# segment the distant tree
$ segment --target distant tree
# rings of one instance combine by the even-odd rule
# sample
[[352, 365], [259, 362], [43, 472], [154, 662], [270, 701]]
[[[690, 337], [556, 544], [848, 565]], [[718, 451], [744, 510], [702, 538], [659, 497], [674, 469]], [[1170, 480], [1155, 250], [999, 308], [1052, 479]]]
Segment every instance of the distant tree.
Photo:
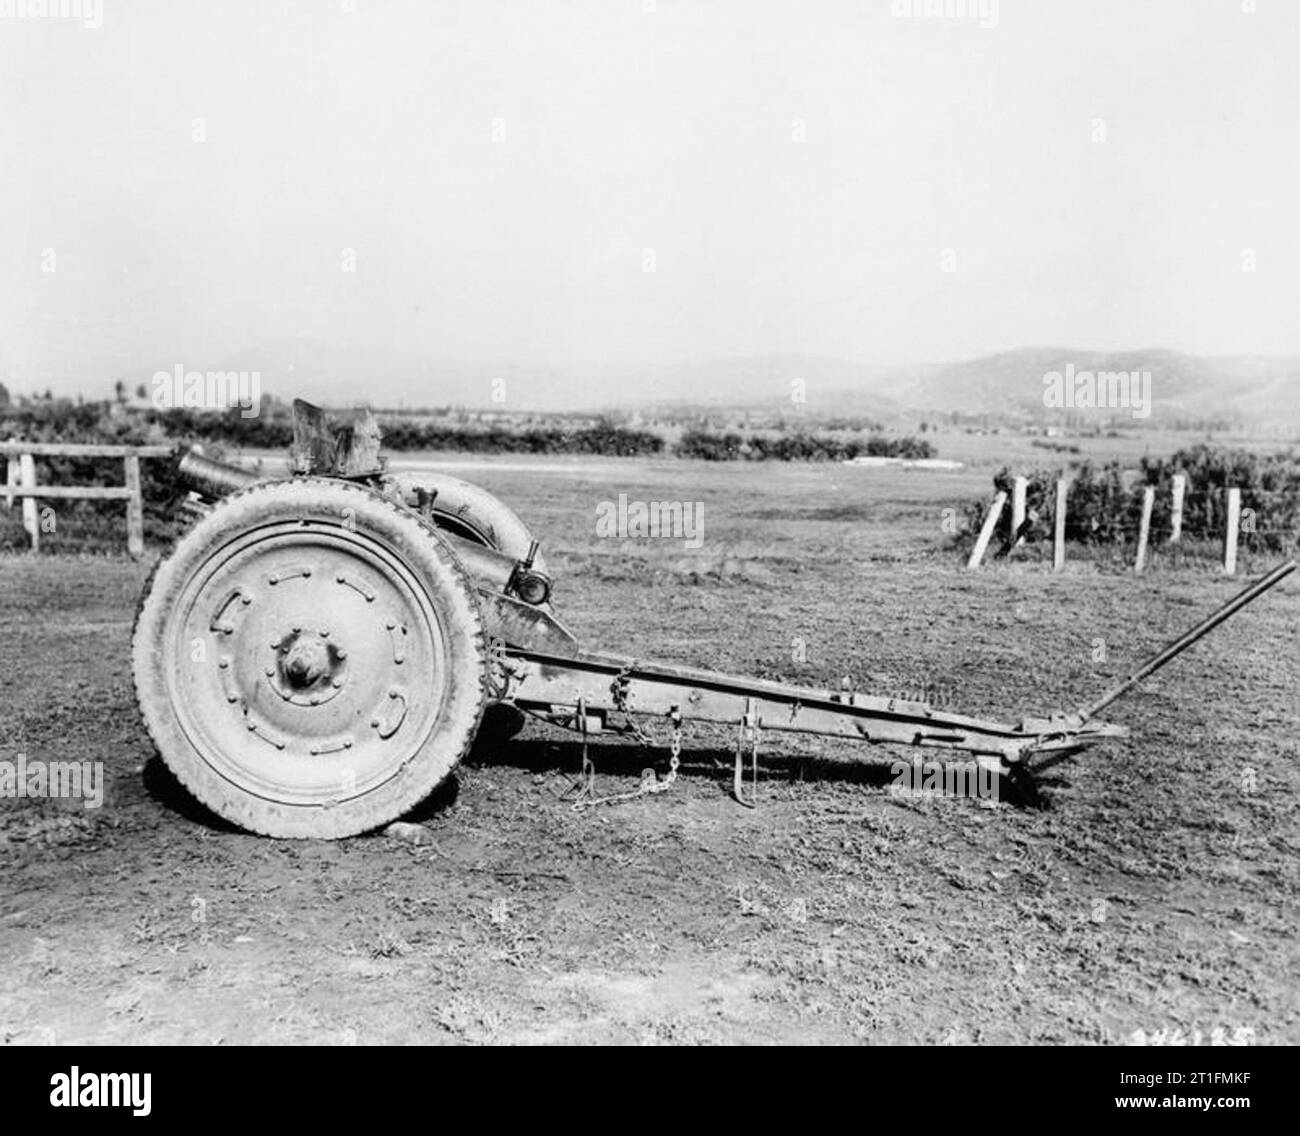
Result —
[[10, 395], [6, 386], [2, 383], [0, 383], [0, 407], [6, 407], [10, 405]]
[[136, 399], [144, 400], [148, 398], [146, 385], [142, 383], [137, 386], [135, 392]]
[[121, 404], [126, 402], [126, 387], [123, 381], [120, 379], [115, 381], [114, 388], [115, 401]]

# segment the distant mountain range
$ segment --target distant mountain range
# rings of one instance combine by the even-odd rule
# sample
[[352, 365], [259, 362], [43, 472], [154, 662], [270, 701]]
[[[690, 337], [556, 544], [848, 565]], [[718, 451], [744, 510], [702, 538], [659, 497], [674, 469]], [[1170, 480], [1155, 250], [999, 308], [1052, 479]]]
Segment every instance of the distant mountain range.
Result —
[[[1193, 356], [1167, 350], [1153, 349], [1110, 353], [1052, 348], [1031, 348], [1007, 352], [939, 368], [900, 389], [899, 398], [907, 407], [974, 414], [1010, 413], [1048, 421], [1060, 418], [1064, 412], [1044, 407], [1045, 376], [1056, 372], [1066, 377], [1071, 366], [1077, 381], [1080, 372], [1149, 373], [1152, 412], [1146, 422], [1155, 427], [1200, 419], [1220, 419], [1244, 425], [1300, 425], [1300, 357], [1234, 356]], [[1120, 409], [1116, 417], [1132, 417]]]
[[[1300, 357], [1234, 356], [1196, 356], [1156, 349], [1112, 353], [1054, 348], [1026, 348], [951, 364], [887, 368], [812, 358], [724, 360], [688, 369], [685, 382], [673, 374], [664, 389], [689, 388], [686, 402], [770, 409], [792, 406], [792, 382], [803, 380], [807, 409], [823, 414], [876, 418], [886, 423], [911, 422], [927, 415], [939, 419], [954, 413], [967, 419], [987, 417], [990, 422], [1024, 420], [1046, 424], [1111, 418], [1134, 422], [1133, 407], [1061, 410], [1045, 404], [1046, 377], [1059, 373], [1062, 382], [1087, 383], [1086, 375], [1120, 372], [1130, 375], [1150, 401], [1151, 413], [1135, 422], [1153, 429], [1213, 421], [1273, 430], [1300, 429]], [[666, 393], [650, 401], [673, 401]]]

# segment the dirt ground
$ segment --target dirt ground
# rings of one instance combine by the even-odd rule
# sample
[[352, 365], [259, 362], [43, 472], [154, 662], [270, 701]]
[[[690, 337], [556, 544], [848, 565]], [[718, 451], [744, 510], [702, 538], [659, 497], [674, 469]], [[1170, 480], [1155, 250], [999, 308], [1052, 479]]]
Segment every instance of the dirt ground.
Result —
[[[0, 1037], [12, 1043], [736, 1042], [1126, 1043], [1136, 1036], [1300, 1042], [1300, 951], [1297, 947], [1300, 584], [1284, 583], [1109, 713], [1135, 732], [1053, 772], [1036, 804], [893, 796], [889, 762], [909, 754], [769, 734], [762, 755], [761, 806], [751, 813], [730, 801], [727, 736], [689, 730], [682, 777], [663, 795], [580, 814], [560, 798], [579, 768], [578, 749], [560, 732], [535, 724], [510, 743], [484, 744], [413, 818], [433, 839], [420, 847], [378, 834], [334, 843], [279, 842], [232, 831], [189, 800], [153, 753], [135, 714], [129, 667], [130, 622], [148, 566], [114, 558], [0, 558], [0, 759], [103, 761], [108, 783], [102, 808], [71, 800], [0, 799]], [[1241, 586], [1204, 567], [1156, 566], [1143, 578], [1078, 564], [1056, 577], [1035, 560], [969, 573], [941, 545], [941, 510], [958, 502], [956, 480], [821, 467], [715, 469], [677, 461], [583, 464], [544, 474], [503, 465], [475, 475], [531, 519], [558, 577], [556, 609], [585, 643], [653, 658], [832, 687], [850, 672], [864, 689], [930, 688], [956, 709], [1002, 718], [1080, 705]], [[702, 501], [704, 545], [596, 538], [595, 504], [625, 491], [633, 499]], [[603, 790], [625, 789], [666, 755], [612, 742], [593, 751]]]

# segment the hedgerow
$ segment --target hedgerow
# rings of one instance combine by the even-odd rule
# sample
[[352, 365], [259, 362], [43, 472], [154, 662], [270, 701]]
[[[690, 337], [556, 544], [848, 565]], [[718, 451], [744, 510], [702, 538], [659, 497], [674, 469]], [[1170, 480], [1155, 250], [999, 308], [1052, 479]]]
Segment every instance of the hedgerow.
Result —
[[[1099, 465], [1086, 461], [1062, 469], [1019, 470], [1004, 466], [993, 478], [994, 489], [1011, 495], [1015, 476], [1026, 476], [1026, 525], [1021, 534], [1028, 544], [1053, 539], [1056, 483], [1064, 474], [1068, 479], [1065, 534], [1067, 541], [1097, 546], [1122, 544], [1133, 539], [1139, 528], [1145, 487], [1155, 487], [1150, 539], [1157, 544], [1172, 533], [1173, 477], [1181, 473], [1186, 479], [1182, 532], [1188, 540], [1222, 540], [1227, 519], [1227, 488], [1241, 489], [1241, 530], [1255, 548], [1274, 552], [1294, 547], [1300, 528], [1300, 458], [1293, 451], [1268, 455], [1198, 443], [1166, 458], [1144, 457], [1135, 470], [1115, 461]], [[970, 501], [965, 508], [964, 545], [981, 526], [989, 501]], [[996, 534], [1004, 541], [1010, 538], [1010, 509], [1005, 509]]]

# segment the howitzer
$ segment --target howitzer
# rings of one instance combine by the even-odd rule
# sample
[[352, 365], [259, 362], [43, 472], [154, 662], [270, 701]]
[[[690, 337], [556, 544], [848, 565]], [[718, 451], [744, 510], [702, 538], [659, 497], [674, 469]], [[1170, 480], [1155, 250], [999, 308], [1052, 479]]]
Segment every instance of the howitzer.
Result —
[[[659, 791], [675, 779], [685, 723], [731, 725], [738, 733], [732, 786], [737, 800], [753, 805], [743, 783], [746, 765], [756, 781], [759, 731], [794, 732], [964, 754], [996, 774], [1020, 778], [1102, 740], [1127, 736], [1126, 728], [1096, 720], [1096, 714], [1298, 567], [1290, 560], [1245, 590], [1095, 702], [1075, 712], [1025, 718], [1013, 725], [952, 713], [918, 702], [842, 690], [818, 690], [584, 650], [551, 609], [551, 577], [530, 530], [505, 504], [481, 488], [439, 473], [406, 479], [386, 473], [368, 415], [346, 430], [333, 429], [319, 410], [297, 401], [292, 476], [271, 480], [191, 451], [180, 460], [180, 473], [197, 490], [189, 503], [198, 520], [159, 564], [141, 600], [133, 642], [133, 673], [143, 719], [165, 762], [198, 799], [226, 819], [259, 833], [283, 837], [339, 838], [379, 827], [403, 815], [435, 789], [471, 747], [486, 710], [528, 713], [581, 734], [609, 733], [647, 740], [643, 725], [656, 718], [668, 728], [672, 754], [668, 778], [647, 777], [628, 797]], [[577, 804], [595, 802], [584, 743], [585, 784]]]

